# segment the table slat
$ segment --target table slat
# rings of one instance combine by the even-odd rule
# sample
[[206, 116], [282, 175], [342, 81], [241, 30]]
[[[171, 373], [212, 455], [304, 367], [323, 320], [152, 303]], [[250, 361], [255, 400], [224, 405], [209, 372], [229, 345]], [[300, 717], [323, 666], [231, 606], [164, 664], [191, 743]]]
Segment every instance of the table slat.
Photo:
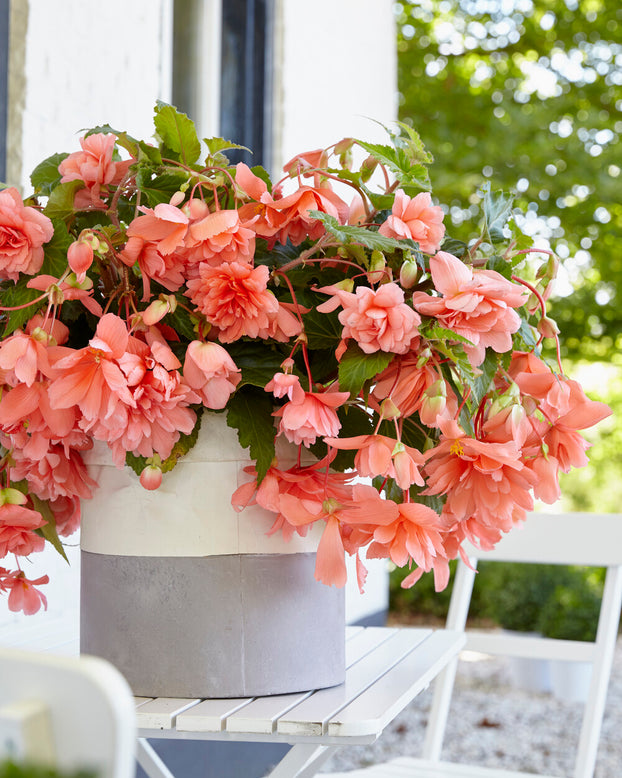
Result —
[[277, 730], [280, 734], [295, 735], [309, 735], [318, 736], [325, 733], [328, 720], [334, 716], [399, 661], [430, 634], [431, 630], [406, 629], [397, 631], [373, 651], [367, 654], [347, 671], [345, 683], [339, 686], [318, 691], [290, 711], [278, 721]]
[[425, 689], [438, 673], [451, 659], [465, 643], [464, 633], [446, 631], [433, 633], [376, 682], [328, 722], [328, 735], [343, 737], [359, 737], [381, 732], [415, 696]]
[[137, 727], [140, 729], [174, 729], [177, 715], [199, 703], [201, 699], [163, 698], [157, 698], [145, 703], [136, 709], [136, 715]]
[[177, 715], [176, 726], [177, 731], [196, 732], [220, 732], [224, 730], [229, 717], [252, 702], [255, 698], [249, 697], [248, 698], [216, 699], [207, 699]]

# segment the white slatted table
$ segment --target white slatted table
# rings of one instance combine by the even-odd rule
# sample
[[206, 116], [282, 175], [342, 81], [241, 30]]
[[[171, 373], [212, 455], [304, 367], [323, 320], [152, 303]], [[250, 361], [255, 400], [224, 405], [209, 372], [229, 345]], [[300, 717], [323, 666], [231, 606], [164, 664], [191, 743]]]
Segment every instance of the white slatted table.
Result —
[[[464, 646], [465, 634], [446, 630], [348, 627], [346, 638], [346, 682], [338, 686], [318, 691], [267, 697], [236, 699], [205, 699], [135, 698], [138, 735], [137, 759], [150, 778], [175, 778], [146, 739], [162, 738], [289, 743], [292, 747], [271, 774], [271, 778], [311, 778], [334, 751], [341, 746], [373, 743], [392, 720], [420, 693]], [[0, 637], [0, 643], [18, 648], [65, 654], [78, 654], [77, 621], [52, 620], [38, 625], [35, 630], [29, 626]]]
[[375, 628], [348, 628], [346, 647], [346, 681], [339, 686], [311, 692], [245, 699], [203, 699], [136, 698], [139, 736], [138, 760], [150, 778], [173, 778], [171, 774], [146, 739], [162, 738], [291, 743], [292, 747], [271, 774], [271, 778], [310, 778], [339, 746], [373, 743], [392, 720], [420, 693], [460, 650], [464, 643], [464, 634], [443, 630]]

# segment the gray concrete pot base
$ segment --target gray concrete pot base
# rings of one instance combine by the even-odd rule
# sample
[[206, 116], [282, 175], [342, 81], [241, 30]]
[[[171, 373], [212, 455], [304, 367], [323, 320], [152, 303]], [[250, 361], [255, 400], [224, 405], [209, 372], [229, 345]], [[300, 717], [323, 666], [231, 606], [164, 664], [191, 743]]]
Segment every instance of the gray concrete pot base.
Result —
[[281, 694], [331, 686], [343, 682], [345, 671], [345, 613], [344, 590], [325, 586], [314, 579], [315, 553], [210, 556], [206, 557], [146, 557], [110, 555], [81, 551], [81, 652], [106, 658], [123, 673], [136, 696], [201, 697], [239, 697]]

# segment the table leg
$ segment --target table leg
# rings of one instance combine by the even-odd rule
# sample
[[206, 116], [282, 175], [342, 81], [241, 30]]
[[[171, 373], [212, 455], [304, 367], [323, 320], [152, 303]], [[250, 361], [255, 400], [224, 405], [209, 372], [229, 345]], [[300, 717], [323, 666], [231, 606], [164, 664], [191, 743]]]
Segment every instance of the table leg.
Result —
[[150, 778], [176, 778], [162, 760], [150, 744], [145, 738], [137, 738], [136, 758], [139, 764]]
[[340, 746], [327, 746], [307, 744], [295, 744], [266, 778], [312, 778], [320, 768]]

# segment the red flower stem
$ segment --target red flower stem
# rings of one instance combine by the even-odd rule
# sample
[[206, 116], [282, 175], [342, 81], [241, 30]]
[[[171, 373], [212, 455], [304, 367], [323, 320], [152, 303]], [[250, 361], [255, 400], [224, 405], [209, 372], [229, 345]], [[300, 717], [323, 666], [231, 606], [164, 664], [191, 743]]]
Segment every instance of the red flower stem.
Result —
[[[543, 316], [546, 316], [546, 304], [540, 292], [531, 284], [517, 276], [511, 275], [512, 280], [523, 285], [531, 291], [535, 295], [538, 300]], [[554, 333], [553, 337], [554, 337], [556, 348], [556, 354], [558, 366], [561, 374], [563, 375], [564, 371], [561, 360], [561, 355], [560, 342], [557, 333]]]
[[302, 348], [303, 357], [308, 378], [309, 384], [309, 392], [313, 392], [313, 382], [312, 375], [308, 359], [308, 351], [306, 343], [302, 342], [301, 344]]
[[27, 303], [18, 306], [10, 307], [0, 306], [0, 311], [12, 311], [21, 310], [29, 307], [30, 306], [40, 302], [48, 296], [47, 291], [39, 297]]
[[471, 391], [470, 387], [468, 387], [466, 392], [459, 407], [458, 408], [455, 418], [458, 419], [462, 410], [464, 407], [469, 397], [470, 397]]

